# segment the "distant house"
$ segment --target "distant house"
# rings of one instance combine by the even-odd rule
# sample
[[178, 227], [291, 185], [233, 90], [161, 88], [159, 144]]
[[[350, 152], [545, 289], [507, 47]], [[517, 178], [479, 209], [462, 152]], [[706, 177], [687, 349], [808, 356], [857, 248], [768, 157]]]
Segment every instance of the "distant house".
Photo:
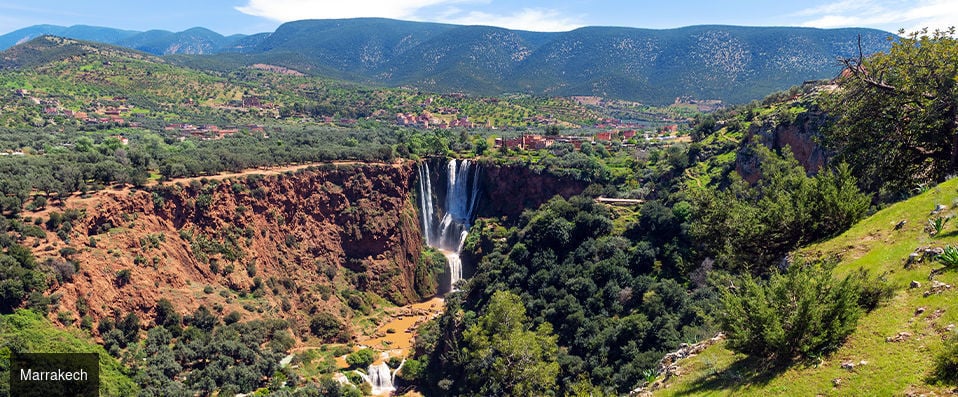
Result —
[[243, 99], [243, 107], [248, 108], [261, 108], [262, 106], [260, 99], [256, 96], [248, 95], [250, 96], [244, 96]]
[[595, 135], [595, 140], [604, 141], [611, 141], [613, 136], [614, 132], [600, 132]]
[[634, 130], [627, 130], [620, 132], [620, 136], [624, 139], [630, 139], [636, 136], [637, 132]]

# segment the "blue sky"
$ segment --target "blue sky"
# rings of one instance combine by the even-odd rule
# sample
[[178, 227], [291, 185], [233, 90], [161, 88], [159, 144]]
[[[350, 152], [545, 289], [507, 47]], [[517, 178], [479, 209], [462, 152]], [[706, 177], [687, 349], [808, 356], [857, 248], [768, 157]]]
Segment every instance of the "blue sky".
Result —
[[760, 26], [869, 27], [895, 32], [900, 28], [912, 30], [922, 27], [944, 28], [958, 23], [958, 0], [811, 0], [801, 1], [735, 0], [726, 1], [708, 0], [536, 0], [526, 1], [482, 0], [236, 0], [92, 1], [33, 0], [28, 2], [0, 0], [0, 34], [36, 24], [74, 25], [79, 24], [138, 30], [160, 29], [178, 31], [197, 26], [203, 26], [223, 34], [267, 32], [274, 30], [280, 23], [293, 20], [315, 18], [383, 17], [409, 20], [502, 26], [507, 28], [541, 31], [563, 31], [589, 25], [665, 28], [702, 24], [720, 24]]

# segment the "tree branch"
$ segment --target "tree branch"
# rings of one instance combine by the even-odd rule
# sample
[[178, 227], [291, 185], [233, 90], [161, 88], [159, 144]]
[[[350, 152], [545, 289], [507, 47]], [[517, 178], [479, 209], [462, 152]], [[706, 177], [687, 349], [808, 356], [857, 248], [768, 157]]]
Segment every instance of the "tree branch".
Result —
[[899, 91], [897, 87], [890, 85], [879, 79], [875, 79], [871, 77], [868, 71], [863, 64], [864, 56], [863, 52], [861, 35], [859, 33], [858, 38], [858, 44], [859, 56], [856, 58], [840, 58], [839, 60], [852, 75], [868, 85], [881, 90], [889, 92], [897, 92]]

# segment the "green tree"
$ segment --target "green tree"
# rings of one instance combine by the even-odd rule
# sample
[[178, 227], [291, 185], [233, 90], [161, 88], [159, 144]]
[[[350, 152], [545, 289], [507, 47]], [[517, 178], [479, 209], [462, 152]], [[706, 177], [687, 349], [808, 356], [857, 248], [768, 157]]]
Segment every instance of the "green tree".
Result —
[[955, 37], [955, 29], [930, 33], [926, 30], [905, 35], [893, 43], [889, 52], [845, 60], [847, 78], [841, 79], [841, 88], [827, 98], [824, 108], [835, 117], [835, 124], [826, 132], [826, 144], [838, 154], [840, 159], [848, 162], [868, 191], [882, 191], [882, 198], [894, 198], [923, 183], [937, 181], [958, 170], [958, 41]]
[[374, 362], [375, 358], [375, 352], [371, 349], [365, 348], [350, 354], [346, 357], [346, 361], [351, 367], [360, 368], [366, 368]]
[[773, 274], [767, 282], [762, 283], [748, 275], [738, 282], [738, 286], [727, 289], [723, 296], [720, 314], [721, 325], [728, 337], [728, 348], [737, 352], [781, 362], [789, 362], [795, 359], [805, 359], [836, 350], [856, 327], [858, 320], [864, 312], [862, 296], [867, 283], [872, 283], [865, 272], [855, 272], [841, 279], [832, 278], [832, 263], [795, 263], [786, 272]]
[[866, 214], [871, 199], [859, 190], [848, 166], [843, 165], [821, 171], [814, 177], [809, 177], [791, 154], [777, 155], [760, 144], [749, 149], [760, 164], [761, 178], [751, 186], [736, 174], [731, 175], [731, 183], [725, 189], [713, 188], [689, 190], [695, 205], [695, 221], [691, 223], [691, 232], [706, 248], [707, 254], [715, 257], [720, 266], [731, 269], [747, 269], [760, 274], [767, 269], [762, 267], [780, 260], [787, 252], [801, 245], [830, 236], [845, 230]]
[[507, 291], [499, 291], [494, 294], [485, 312], [478, 318], [478, 322], [464, 332], [463, 337], [469, 357], [467, 367], [468, 380], [475, 388], [470, 390], [477, 395], [543, 395], [556, 388], [556, 380], [559, 371], [557, 339], [549, 323], [543, 323], [534, 330], [529, 329], [529, 320], [525, 308], [517, 295]]
[[344, 340], [346, 331], [344, 326], [335, 315], [323, 312], [314, 316], [310, 321], [310, 330], [312, 334], [324, 341], [329, 342], [334, 342]]

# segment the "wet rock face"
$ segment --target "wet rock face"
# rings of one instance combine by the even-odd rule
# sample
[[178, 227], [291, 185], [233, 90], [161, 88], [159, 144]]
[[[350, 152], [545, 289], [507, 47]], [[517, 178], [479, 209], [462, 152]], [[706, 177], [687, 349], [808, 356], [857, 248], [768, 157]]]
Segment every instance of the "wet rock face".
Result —
[[[789, 146], [794, 157], [803, 167], [809, 175], [813, 175], [827, 163], [829, 155], [819, 143], [820, 132], [827, 120], [827, 115], [820, 111], [808, 111], [798, 115], [794, 122], [776, 123], [768, 121], [761, 123], [752, 124], [743, 141], [748, 145], [755, 139], [761, 144], [775, 151], [780, 151]], [[748, 183], [753, 183], [760, 178], [760, 165], [756, 156], [751, 156], [747, 146], [739, 151], [736, 161], [736, 170]]]
[[[73, 281], [55, 286], [51, 292], [62, 295], [61, 310], [87, 313], [96, 320], [119, 313], [135, 312], [147, 324], [152, 318], [154, 304], [162, 298], [169, 299], [180, 314], [188, 314], [200, 305], [224, 307], [221, 312], [240, 311], [246, 319], [260, 316], [283, 317], [304, 325], [317, 310], [350, 316], [348, 307], [365, 304], [340, 299], [335, 292], [343, 288], [374, 293], [401, 305], [422, 298], [416, 290], [416, 270], [423, 246], [414, 201], [410, 199], [414, 164], [397, 164], [332, 166], [281, 175], [200, 182], [168, 183], [151, 191], [124, 193], [102, 192], [80, 204], [87, 214], [75, 226], [69, 242], [57, 241], [58, 246], [72, 246], [78, 251], [74, 258], [81, 268]], [[129, 282], [123, 285], [114, 282], [118, 271], [129, 269]], [[56, 251], [35, 252], [42, 260]]]

